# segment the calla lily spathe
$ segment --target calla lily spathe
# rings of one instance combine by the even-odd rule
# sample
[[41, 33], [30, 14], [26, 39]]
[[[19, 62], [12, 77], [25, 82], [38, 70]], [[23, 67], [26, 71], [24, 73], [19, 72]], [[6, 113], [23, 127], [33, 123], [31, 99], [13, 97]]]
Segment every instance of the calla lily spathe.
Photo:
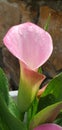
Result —
[[51, 54], [53, 49], [52, 40], [52, 39], [49, 33], [44, 30], [36, 25], [32, 23], [28, 22], [26, 23], [25, 23], [18, 25], [12, 27], [5, 36], [3, 40], [3, 41], [5, 45], [14, 56], [18, 58], [20, 65], [20, 81], [18, 97], [18, 104], [21, 112], [27, 111], [27, 110], [31, 104], [34, 99], [35, 96], [38, 90], [41, 83], [45, 78], [45, 76], [41, 74], [40, 74], [37, 72], [38, 68], [42, 65], [47, 61]]
[[44, 124], [39, 126], [34, 129], [35, 130], [62, 130], [62, 127], [58, 125], [50, 123], [48, 124]]

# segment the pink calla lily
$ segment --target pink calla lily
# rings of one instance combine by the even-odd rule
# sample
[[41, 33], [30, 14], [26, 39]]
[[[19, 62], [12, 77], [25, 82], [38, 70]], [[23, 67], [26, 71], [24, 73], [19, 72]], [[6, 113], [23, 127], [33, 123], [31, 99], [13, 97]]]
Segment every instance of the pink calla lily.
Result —
[[62, 130], [62, 127], [58, 125], [50, 123], [48, 124], [44, 124], [39, 126], [35, 128], [33, 129], [35, 130]]
[[20, 72], [20, 83], [18, 97], [18, 101], [19, 107], [21, 111], [22, 112], [26, 111], [28, 107], [29, 107], [33, 100], [38, 90], [41, 83], [45, 78], [45, 76], [41, 74], [40, 74], [37, 72], [38, 68], [42, 65], [47, 61], [51, 54], [53, 49], [52, 40], [51, 36], [46, 31], [34, 24], [29, 22], [28, 22], [26, 23], [25, 23], [18, 25], [12, 27], [8, 32], [4, 38], [3, 41], [5, 45], [13, 55], [19, 59], [21, 71]]

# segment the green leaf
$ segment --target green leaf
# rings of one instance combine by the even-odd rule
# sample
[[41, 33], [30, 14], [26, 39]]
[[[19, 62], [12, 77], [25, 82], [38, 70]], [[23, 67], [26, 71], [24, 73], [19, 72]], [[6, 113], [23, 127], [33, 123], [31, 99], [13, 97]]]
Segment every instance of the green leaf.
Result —
[[61, 92], [62, 88], [62, 71], [61, 73], [52, 79], [49, 83], [44, 92], [41, 96], [41, 97], [45, 97], [47, 95], [52, 94], [50, 95], [54, 96], [55, 101], [54, 99], [53, 103], [57, 102], [62, 101], [62, 90]]
[[[5, 102], [0, 95], [0, 117], [3, 123], [4, 122], [5, 123], [9, 130], [27, 130], [25, 124], [15, 117], [10, 113], [7, 106]], [[5, 127], [4, 130], [6, 130]]]
[[35, 115], [32, 119], [30, 123], [30, 129], [32, 129], [36, 127], [41, 124], [51, 122], [55, 121], [53, 120], [55, 119], [62, 108], [62, 102], [57, 102], [59, 103], [56, 103], [45, 108]]
[[55, 104], [53, 103], [57, 101], [56, 100], [54, 96], [55, 95], [50, 94], [43, 97], [40, 97], [38, 105], [37, 112], [38, 112], [48, 106], [52, 104]]
[[6, 76], [1, 68], [0, 69], [0, 94], [7, 104], [8, 104], [9, 100], [9, 98], [8, 87], [9, 85], [8, 86], [8, 81], [6, 77]]
[[62, 126], [62, 118], [58, 118], [58, 119], [53, 122], [57, 124], [61, 126]]
[[3, 123], [0, 117], [0, 130], [9, 130], [5, 123], [4, 121]]
[[14, 100], [13, 100], [11, 96], [9, 96], [9, 102], [8, 107], [10, 111], [13, 115], [19, 119], [20, 119], [20, 113], [17, 105]]
[[54, 122], [55, 123], [61, 126], [62, 126], [62, 113], [61, 111]]
[[39, 100], [38, 107], [37, 113], [38, 112], [44, 108], [48, 106], [57, 102], [62, 101], [62, 90], [61, 92], [62, 88], [62, 73], [60, 73], [60, 74], [53, 78], [49, 83], [45, 90], [41, 96]]

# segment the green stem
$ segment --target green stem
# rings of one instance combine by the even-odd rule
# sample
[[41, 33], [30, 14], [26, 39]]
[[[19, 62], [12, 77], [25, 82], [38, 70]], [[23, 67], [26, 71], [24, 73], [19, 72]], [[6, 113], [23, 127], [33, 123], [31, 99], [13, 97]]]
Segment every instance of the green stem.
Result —
[[47, 19], [46, 23], [44, 27], [44, 30], [47, 31], [49, 26], [51, 15], [50, 13]]

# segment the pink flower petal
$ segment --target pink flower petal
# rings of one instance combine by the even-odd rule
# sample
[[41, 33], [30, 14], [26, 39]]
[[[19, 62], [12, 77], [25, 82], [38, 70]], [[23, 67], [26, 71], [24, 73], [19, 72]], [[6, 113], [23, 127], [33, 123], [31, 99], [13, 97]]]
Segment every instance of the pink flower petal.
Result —
[[25, 23], [18, 25], [12, 27], [8, 32], [4, 38], [3, 41], [5, 45], [13, 55], [17, 57], [20, 61], [24, 62], [28, 67], [34, 70], [38, 68], [42, 65], [47, 61], [51, 54], [53, 49], [52, 40], [51, 36], [47, 32], [36, 25], [32, 23], [26, 22], [28, 23]]
[[58, 125], [49, 123], [50, 124], [45, 124], [41, 125], [34, 129], [35, 130], [62, 130], [62, 127]]
[[42, 87], [42, 88], [38, 90], [37, 97], [40, 98], [42, 94], [45, 90], [47, 86], [47, 83], [46, 85]]

